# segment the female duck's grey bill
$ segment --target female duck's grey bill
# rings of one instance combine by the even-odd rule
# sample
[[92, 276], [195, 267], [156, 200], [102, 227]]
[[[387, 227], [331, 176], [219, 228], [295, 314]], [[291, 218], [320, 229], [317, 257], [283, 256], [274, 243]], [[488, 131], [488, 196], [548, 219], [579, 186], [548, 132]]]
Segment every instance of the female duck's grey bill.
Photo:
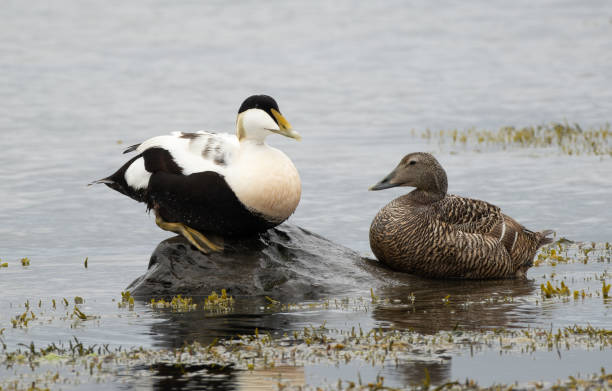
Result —
[[394, 170], [388, 175], [383, 179], [376, 184], [370, 187], [369, 190], [372, 191], [381, 190], [390, 188], [395, 187], [401, 185], [398, 183], [391, 183], [392, 179], [395, 177], [396, 171]]

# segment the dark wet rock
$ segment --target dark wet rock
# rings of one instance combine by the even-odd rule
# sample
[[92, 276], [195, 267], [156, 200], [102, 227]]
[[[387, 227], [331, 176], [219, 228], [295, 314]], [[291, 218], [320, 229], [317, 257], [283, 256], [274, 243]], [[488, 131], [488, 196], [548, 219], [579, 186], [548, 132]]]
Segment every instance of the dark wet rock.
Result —
[[370, 287], [384, 279], [385, 274], [390, 273], [376, 262], [362, 258], [358, 253], [298, 227], [286, 223], [251, 239], [226, 241], [224, 252], [206, 255], [196, 250], [181, 235], [162, 241], [152, 254], [147, 272], [132, 283], [127, 289], [136, 297], [163, 296], [181, 294], [201, 297], [225, 288], [230, 295], [267, 295], [277, 298], [313, 299], [330, 294], [338, 294], [359, 288]]

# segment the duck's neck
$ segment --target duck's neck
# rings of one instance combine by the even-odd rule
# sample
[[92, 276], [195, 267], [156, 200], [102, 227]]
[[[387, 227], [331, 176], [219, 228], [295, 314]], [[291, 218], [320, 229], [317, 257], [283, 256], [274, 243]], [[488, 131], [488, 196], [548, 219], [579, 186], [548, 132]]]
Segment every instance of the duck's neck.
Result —
[[240, 144], [241, 148], [249, 148], [267, 146], [265, 142], [265, 138], [247, 138], [249, 139], [244, 139], [240, 140]]
[[416, 189], [409, 193], [410, 199], [415, 202], [423, 204], [431, 204], [439, 201], [445, 198], [447, 191], [448, 185], [446, 173], [441, 166], [438, 164], [431, 168], [428, 175], [421, 176], [415, 185], [416, 185]]
[[[261, 119], [256, 116], [260, 115], [259, 110], [254, 112], [249, 111], [238, 115], [236, 126], [236, 135], [241, 144], [246, 143], [250, 143], [260, 145], [265, 143], [265, 139], [270, 133], [261, 122]], [[250, 113], [250, 115], [246, 114]]]
[[426, 205], [431, 204], [437, 202], [441, 200], [446, 196], [446, 192], [436, 191], [431, 191], [420, 189], [415, 189], [407, 195], [411, 201]]

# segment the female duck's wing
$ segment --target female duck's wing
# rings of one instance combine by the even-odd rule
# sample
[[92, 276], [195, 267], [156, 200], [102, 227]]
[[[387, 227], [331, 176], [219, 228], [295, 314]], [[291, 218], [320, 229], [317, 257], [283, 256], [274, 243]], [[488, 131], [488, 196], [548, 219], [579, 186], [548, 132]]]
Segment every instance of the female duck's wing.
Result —
[[502, 213], [499, 207], [483, 201], [450, 195], [445, 198], [440, 211], [440, 218], [457, 230], [465, 233], [478, 234], [494, 239], [503, 245], [507, 252], [516, 263], [530, 266], [535, 252], [541, 246], [552, 241], [546, 237], [552, 231], [534, 232], [529, 230], [512, 218]]
[[450, 195], [444, 199], [443, 204], [440, 210], [440, 218], [445, 222], [452, 225], [454, 229], [467, 233], [471, 233], [485, 235], [500, 241], [510, 254], [519, 233], [526, 229], [514, 220], [501, 212], [500, 208], [487, 202], [479, 200]]
[[503, 224], [503, 215], [498, 207], [484, 201], [456, 196], [454, 195], [448, 195], [441, 201], [438, 212], [440, 220], [452, 225], [455, 229], [469, 233], [490, 234]]

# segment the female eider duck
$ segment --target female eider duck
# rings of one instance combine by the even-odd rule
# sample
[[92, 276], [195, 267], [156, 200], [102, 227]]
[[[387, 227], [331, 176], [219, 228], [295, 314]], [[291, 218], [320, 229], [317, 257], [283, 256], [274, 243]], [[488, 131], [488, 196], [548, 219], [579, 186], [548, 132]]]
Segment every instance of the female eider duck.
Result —
[[476, 279], [524, 277], [532, 262], [538, 248], [553, 241], [546, 237], [553, 231], [532, 232], [501, 212], [499, 208], [486, 202], [447, 194], [447, 177], [443, 168], [431, 154], [418, 152], [406, 155], [392, 172], [369, 190], [380, 190], [398, 186], [413, 186], [415, 190], [392, 201], [379, 211], [370, 226], [370, 246], [378, 260], [397, 270], [437, 278], [457, 278]]
[[123, 153], [134, 152], [138, 153], [115, 173], [93, 183], [103, 183], [115, 190], [140, 202], [144, 202], [155, 212], [157, 225], [163, 229], [181, 234], [192, 244], [202, 252], [219, 251], [223, 248], [221, 237], [231, 236], [235, 237], [246, 236], [262, 232], [283, 222], [295, 211], [301, 197], [301, 182], [298, 172], [290, 159], [281, 151], [266, 144], [264, 139], [271, 134], [278, 134], [300, 140], [300, 136], [282, 115], [275, 100], [267, 95], [255, 95], [246, 99], [239, 108], [236, 125], [236, 136], [202, 131], [194, 133], [174, 132], [170, 135], [158, 136], [127, 148]]

